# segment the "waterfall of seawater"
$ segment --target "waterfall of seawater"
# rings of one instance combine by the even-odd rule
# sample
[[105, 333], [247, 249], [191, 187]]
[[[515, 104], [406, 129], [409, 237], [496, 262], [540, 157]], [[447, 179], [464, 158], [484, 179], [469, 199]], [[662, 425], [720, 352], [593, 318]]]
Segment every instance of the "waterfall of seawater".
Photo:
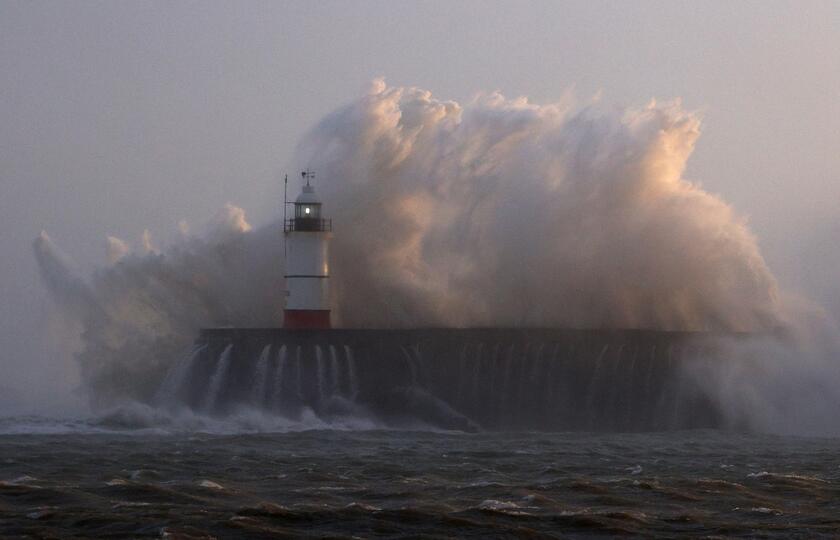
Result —
[[354, 401], [357, 396], [359, 389], [357, 376], [356, 373], [356, 369], [353, 357], [352, 351], [348, 345], [343, 345], [347, 367], [347, 372], [349, 391], [349, 398]]
[[195, 345], [189, 354], [181, 358], [167, 374], [154, 398], [154, 402], [159, 405], [170, 405], [176, 402], [179, 392], [183, 386], [186, 378], [193, 366], [193, 363], [200, 353], [208, 347], [206, 345]]
[[231, 356], [231, 352], [233, 348], [233, 344], [228, 344], [223, 351], [218, 360], [215, 371], [212, 376], [204, 405], [204, 410], [212, 411], [215, 407], [217, 403], [220, 391], [221, 391], [230, 365]]
[[252, 393], [251, 400], [254, 405], [259, 406], [263, 406], [265, 402], [265, 397], [267, 385], [269, 362], [269, 357], [271, 346], [270, 344], [264, 347], [258, 359], [252, 382]]
[[324, 370], [324, 362], [321, 348], [319, 345], [315, 345], [316, 363], [316, 396], [317, 394], [316, 405], [321, 406], [325, 398], [324, 393], [324, 379], [325, 375]]
[[720, 426], [722, 416], [712, 400], [683, 371], [696, 362], [716, 361], [714, 341], [689, 334], [635, 331], [488, 330], [351, 331], [347, 330], [296, 332], [277, 330], [206, 330], [195, 349], [176, 364], [161, 385], [157, 399], [160, 404], [176, 399], [193, 408], [224, 415], [240, 406], [253, 406], [295, 418], [308, 409], [325, 418], [363, 410], [388, 425], [434, 425], [446, 428], [600, 430], [653, 430]]
[[298, 400], [303, 401], [303, 395], [302, 391], [303, 387], [303, 382], [302, 371], [303, 365], [301, 355], [302, 350], [300, 344], [296, 348], [295, 360], [296, 372], [296, 389], [295, 393]]
[[330, 396], [342, 395], [340, 386], [339, 367], [336, 348], [332, 345], [329, 346], [330, 360], [330, 369], [331, 379]]
[[286, 345], [282, 345], [277, 354], [274, 381], [274, 385], [271, 400], [271, 405], [276, 408], [280, 409], [284, 393], [283, 383], [284, 379], [284, 375], [286, 375], [287, 351]]

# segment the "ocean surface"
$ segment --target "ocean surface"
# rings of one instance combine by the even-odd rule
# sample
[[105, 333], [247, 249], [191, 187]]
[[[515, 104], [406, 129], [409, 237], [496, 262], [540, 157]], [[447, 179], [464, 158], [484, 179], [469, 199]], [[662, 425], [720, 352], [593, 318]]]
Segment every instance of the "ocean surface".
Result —
[[40, 417], [0, 418], [0, 535], [4, 538], [128, 537], [133, 538], [322, 538], [484, 538], [669, 537], [832, 538], [840, 535], [840, 439], [752, 435], [705, 430], [646, 433], [467, 433], [424, 430], [385, 430], [361, 423], [275, 422], [262, 418], [217, 422], [196, 417], [174, 421], [151, 411], [120, 412], [83, 420], [58, 420]]

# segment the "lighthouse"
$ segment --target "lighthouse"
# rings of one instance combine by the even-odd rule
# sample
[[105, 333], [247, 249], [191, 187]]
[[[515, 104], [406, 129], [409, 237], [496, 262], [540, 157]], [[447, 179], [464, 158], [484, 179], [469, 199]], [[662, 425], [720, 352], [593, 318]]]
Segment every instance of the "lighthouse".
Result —
[[287, 294], [284, 312], [284, 327], [288, 329], [319, 329], [330, 328], [329, 277], [328, 251], [332, 228], [331, 220], [322, 217], [322, 205], [311, 183], [315, 173], [304, 171], [301, 176], [304, 181], [301, 193], [293, 203], [294, 213], [292, 219], [284, 219], [284, 231], [286, 246], [286, 282]]

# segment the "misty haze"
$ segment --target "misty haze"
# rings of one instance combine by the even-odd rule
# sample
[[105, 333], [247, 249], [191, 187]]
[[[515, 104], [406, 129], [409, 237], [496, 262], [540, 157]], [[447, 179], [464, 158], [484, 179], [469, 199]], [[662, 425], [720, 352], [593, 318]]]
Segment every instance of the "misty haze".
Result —
[[840, 493], [840, 314], [838, 181], [840, 7], [828, 2], [762, 5], [640, 3], [635, 5], [436, 3], [57, 4], [0, 2], [0, 49], [4, 86], [0, 135], [0, 228], [2, 312], [0, 371], [0, 537], [297, 537], [836, 536]]

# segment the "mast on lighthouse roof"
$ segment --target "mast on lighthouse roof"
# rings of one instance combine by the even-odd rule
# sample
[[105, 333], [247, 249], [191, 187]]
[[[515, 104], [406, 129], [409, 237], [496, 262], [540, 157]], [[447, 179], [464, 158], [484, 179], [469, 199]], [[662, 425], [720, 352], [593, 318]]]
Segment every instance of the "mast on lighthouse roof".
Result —
[[322, 204], [311, 183], [315, 173], [308, 170], [301, 173], [305, 182], [302, 191], [293, 204], [294, 212], [293, 218], [284, 220], [284, 232], [287, 250], [286, 261], [286, 285], [288, 293], [284, 313], [284, 327], [291, 329], [317, 329], [330, 328], [329, 279], [328, 252], [332, 228], [331, 219], [322, 218]]

